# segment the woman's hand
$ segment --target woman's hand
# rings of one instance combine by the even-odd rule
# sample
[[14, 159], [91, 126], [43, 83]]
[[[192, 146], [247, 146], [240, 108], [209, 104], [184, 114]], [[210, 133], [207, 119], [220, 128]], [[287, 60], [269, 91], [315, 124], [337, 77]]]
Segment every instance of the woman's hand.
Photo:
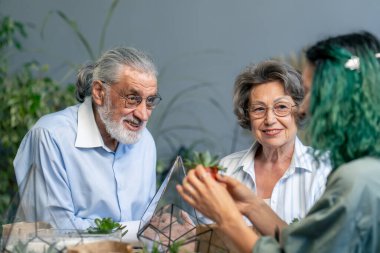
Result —
[[244, 215], [247, 215], [252, 208], [252, 206], [255, 202], [256, 201], [261, 201], [261, 199], [257, 197], [255, 193], [250, 189], [240, 182], [230, 177], [218, 174], [216, 178], [218, 182], [222, 183], [227, 186], [226, 187], [227, 190], [233, 199], [240, 212]]
[[182, 198], [203, 214], [218, 224], [229, 218], [234, 219], [243, 219], [239, 211], [225, 185], [220, 183], [211, 177], [211, 176], [202, 165], [198, 165], [195, 169], [191, 169], [181, 185], [177, 185], [177, 189]]
[[[229, 190], [233, 193], [236, 198], [240, 199], [238, 205], [243, 205], [245, 198], [249, 198], [248, 192], [242, 187], [240, 187], [238, 182], [223, 180], [218, 181], [212, 178], [202, 165], [198, 165], [195, 169], [189, 171], [188, 175], [184, 178], [182, 186], [177, 184], [177, 190], [184, 200], [203, 214], [213, 220], [222, 233], [224, 233], [230, 241], [236, 248], [238, 252], [251, 252], [254, 244], [257, 242], [258, 237], [252, 229], [247, 226], [232, 196], [230, 195]], [[221, 179], [218, 175], [217, 179]]]
[[240, 212], [250, 220], [254, 225], [259, 232], [264, 235], [275, 235], [276, 228], [281, 229], [288, 225], [261, 199], [262, 198], [257, 197], [255, 193], [237, 180], [227, 176], [217, 175], [217, 180], [225, 185], [227, 189], [234, 201]]

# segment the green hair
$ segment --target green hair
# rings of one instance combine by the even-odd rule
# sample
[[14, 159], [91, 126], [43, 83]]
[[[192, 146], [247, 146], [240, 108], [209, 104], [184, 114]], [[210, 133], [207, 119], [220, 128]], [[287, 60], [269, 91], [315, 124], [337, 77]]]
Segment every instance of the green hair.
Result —
[[[377, 52], [369, 48], [367, 44], [350, 45], [350, 51], [343, 46], [332, 43], [323, 43], [316, 46], [318, 50], [312, 48], [314, 55], [323, 53], [323, 57], [311, 62], [315, 65], [312, 89], [310, 109], [311, 117], [310, 121], [311, 145], [319, 150], [319, 155], [328, 152], [334, 169], [345, 163], [364, 156], [380, 157], [380, 69], [379, 60], [374, 56]], [[354, 56], [360, 57], [360, 68], [352, 70], [344, 66], [346, 62]]]

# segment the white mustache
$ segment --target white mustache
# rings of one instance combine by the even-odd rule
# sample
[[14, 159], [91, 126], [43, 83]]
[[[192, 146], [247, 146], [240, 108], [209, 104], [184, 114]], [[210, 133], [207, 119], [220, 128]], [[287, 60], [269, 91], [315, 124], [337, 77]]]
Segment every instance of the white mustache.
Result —
[[143, 121], [133, 116], [125, 116], [124, 118], [123, 116], [121, 120], [124, 121], [124, 120], [129, 121], [134, 124], [141, 126], [143, 123]]

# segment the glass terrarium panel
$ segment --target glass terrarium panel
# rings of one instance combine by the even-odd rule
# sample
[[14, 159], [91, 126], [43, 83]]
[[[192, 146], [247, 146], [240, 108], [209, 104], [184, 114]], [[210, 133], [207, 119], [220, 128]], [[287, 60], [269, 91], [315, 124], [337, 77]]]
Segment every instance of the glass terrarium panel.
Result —
[[171, 252], [174, 248], [178, 248], [179, 252], [200, 252], [204, 253], [219, 252], [223, 253], [229, 251], [219, 236], [214, 230], [212, 226], [212, 221], [206, 218], [199, 213], [180, 197], [176, 189], [176, 185], [181, 183], [186, 175], [186, 171], [183, 165], [181, 157], [177, 158], [160, 188], [149, 205], [143, 216], [138, 233], [139, 240], [143, 242], [148, 251], [156, 250], [156, 252]]

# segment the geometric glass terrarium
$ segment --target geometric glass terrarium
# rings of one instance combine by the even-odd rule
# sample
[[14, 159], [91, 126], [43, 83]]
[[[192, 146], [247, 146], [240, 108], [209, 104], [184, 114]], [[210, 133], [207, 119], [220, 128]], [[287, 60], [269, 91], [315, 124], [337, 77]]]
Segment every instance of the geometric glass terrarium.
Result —
[[0, 252], [65, 252], [68, 246], [74, 246], [101, 240], [121, 241], [122, 236], [122, 232], [118, 231], [108, 234], [90, 234], [85, 230], [77, 229], [69, 217], [57, 218], [52, 211], [53, 205], [47, 204], [50, 192], [45, 182], [45, 178], [39, 169], [35, 165], [31, 165], [29, 170], [23, 182], [20, 183], [19, 194], [13, 200], [3, 220], [5, 222], [2, 226], [0, 248]]
[[146, 249], [150, 252], [154, 250], [161, 252], [168, 252], [177, 247], [179, 252], [200, 252], [204, 253], [219, 252], [221, 253], [230, 252], [227, 248], [223, 239], [219, 237], [212, 225], [212, 221], [204, 217], [180, 197], [176, 189], [176, 184], [181, 184], [186, 174], [181, 157], [177, 158], [164, 181], [143, 215], [137, 235], [140, 241], [144, 244]]

